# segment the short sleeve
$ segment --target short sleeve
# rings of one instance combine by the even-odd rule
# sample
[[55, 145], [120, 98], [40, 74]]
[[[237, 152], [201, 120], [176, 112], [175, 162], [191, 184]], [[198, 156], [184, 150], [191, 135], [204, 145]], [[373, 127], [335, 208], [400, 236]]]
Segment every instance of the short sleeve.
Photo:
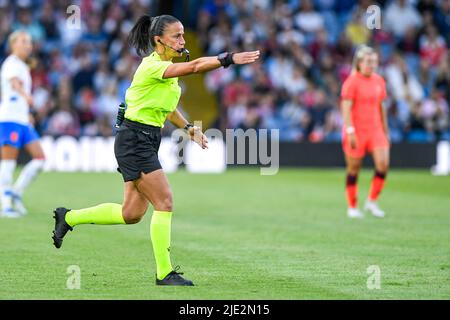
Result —
[[146, 77], [162, 80], [163, 79], [163, 75], [166, 70], [172, 63], [171, 61], [151, 61], [145, 69]]
[[21, 67], [12, 61], [8, 61], [8, 62], [4, 64], [2, 68], [3, 74], [6, 79], [10, 80], [15, 77], [20, 78], [23, 71]]
[[356, 81], [354, 80], [355, 78], [351, 76], [349, 76], [344, 82], [341, 91], [341, 98], [343, 99], [347, 99], [354, 100], [356, 95]]

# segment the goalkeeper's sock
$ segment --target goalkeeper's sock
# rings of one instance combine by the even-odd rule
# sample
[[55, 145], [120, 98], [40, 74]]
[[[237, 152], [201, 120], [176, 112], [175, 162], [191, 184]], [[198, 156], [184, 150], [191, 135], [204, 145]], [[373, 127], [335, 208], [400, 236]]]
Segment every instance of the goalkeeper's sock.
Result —
[[375, 171], [375, 173], [371, 183], [371, 186], [369, 195], [369, 199], [370, 201], [374, 202], [376, 201], [384, 186], [385, 179], [386, 177], [386, 173], [378, 172], [380, 171]]
[[77, 210], [71, 210], [66, 214], [65, 219], [68, 225], [72, 227], [81, 224], [95, 224], [104, 225], [125, 224], [122, 214], [122, 205], [113, 203], [104, 203], [93, 207]]
[[150, 230], [151, 239], [153, 247], [153, 250], [157, 268], [157, 279], [162, 280], [168, 274], [173, 270], [171, 265], [170, 254], [171, 228], [171, 224], [172, 212], [158, 211], [154, 211], [152, 216]]
[[346, 194], [348, 206], [350, 208], [356, 208], [357, 206], [357, 191], [358, 193], [357, 183], [358, 175], [353, 175], [347, 174], [346, 183]]

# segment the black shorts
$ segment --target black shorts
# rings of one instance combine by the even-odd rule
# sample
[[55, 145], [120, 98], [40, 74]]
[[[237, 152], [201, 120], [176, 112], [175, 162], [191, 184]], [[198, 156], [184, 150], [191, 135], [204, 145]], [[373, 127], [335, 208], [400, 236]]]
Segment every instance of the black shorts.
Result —
[[118, 165], [118, 170], [122, 175], [125, 182], [135, 180], [140, 178], [141, 172], [148, 173], [162, 168], [158, 158], [158, 152], [161, 140], [161, 128], [143, 124], [125, 119], [119, 129], [115, 139], [114, 148], [115, 155]]

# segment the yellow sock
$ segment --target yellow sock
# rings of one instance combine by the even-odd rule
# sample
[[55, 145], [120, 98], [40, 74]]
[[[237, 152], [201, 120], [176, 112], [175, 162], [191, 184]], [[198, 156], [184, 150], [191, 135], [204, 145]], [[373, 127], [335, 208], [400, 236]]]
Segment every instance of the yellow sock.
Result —
[[172, 212], [154, 211], [152, 216], [150, 230], [151, 239], [153, 247], [153, 250], [157, 268], [157, 277], [160, 281], [168, 274], [173, 270], [170, 259], [170, 252], [171, 230], [171, 222]]
[[66, 222], [72, 227], [76, 225], [83, 224], [95, 224], [104, 225], [125, 224], [122, 214], [122, 205], [113, 203], [105, 203], [93, 207], [77, 210], [72, 210], [68, 212], [65, 217]]

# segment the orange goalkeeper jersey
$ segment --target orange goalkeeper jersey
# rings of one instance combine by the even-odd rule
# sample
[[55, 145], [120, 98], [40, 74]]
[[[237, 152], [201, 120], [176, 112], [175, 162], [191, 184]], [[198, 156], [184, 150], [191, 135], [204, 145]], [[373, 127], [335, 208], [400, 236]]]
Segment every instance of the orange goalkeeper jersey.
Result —
[[382, 116], [380, 108], [380, 104], [386, 96], [385, 80], [379, 75], [374, 73], [369, 77], [363, 76], [360, 72], [355, 72], [348, 77], [344, 82], [342, 87], [341, 94], [341, 99], [349, 99], [353, 101], [353, 104], [351, 110], [351, 118], [357, 134], [369, 134], [383, 129]]

